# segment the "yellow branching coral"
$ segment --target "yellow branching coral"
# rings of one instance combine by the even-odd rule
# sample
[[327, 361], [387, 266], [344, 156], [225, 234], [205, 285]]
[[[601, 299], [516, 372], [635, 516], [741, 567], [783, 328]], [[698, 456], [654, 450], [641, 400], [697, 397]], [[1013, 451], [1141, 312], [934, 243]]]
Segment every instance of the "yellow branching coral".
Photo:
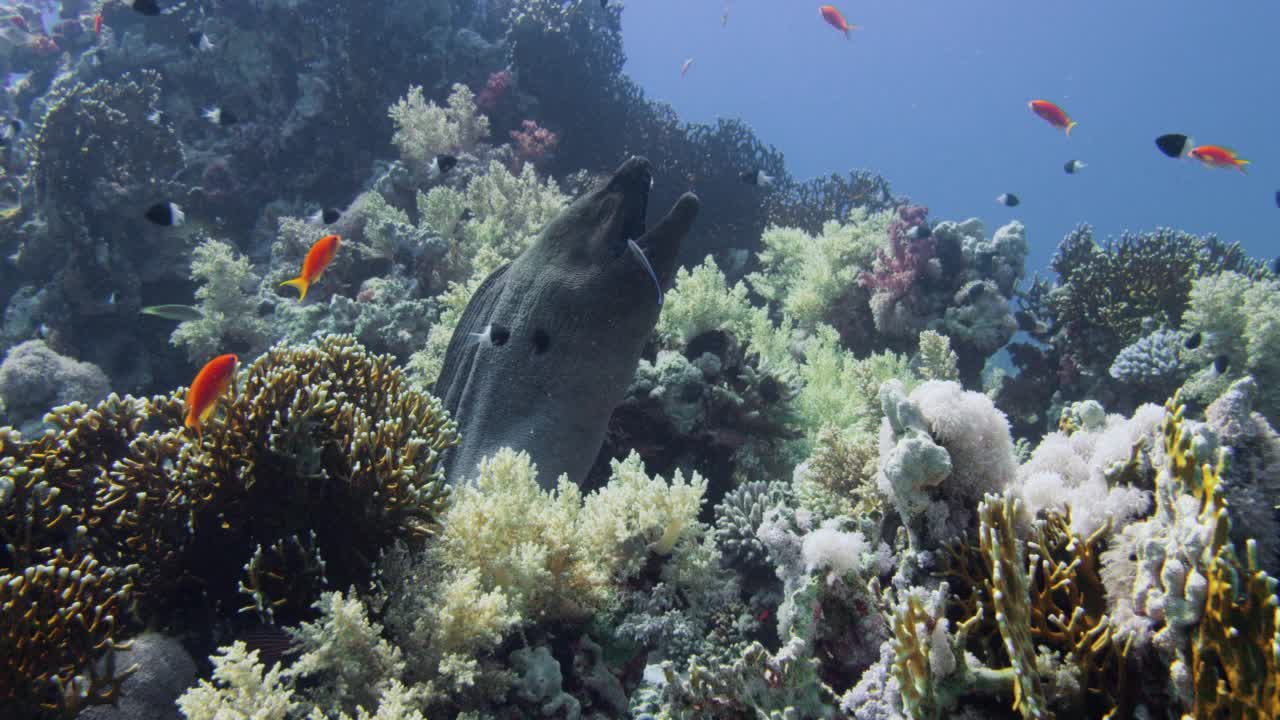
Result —
[[925, 611], [919, 598], [911, 594], [894, 615], [892, 624], [894, 657], [893, 674], [898, 681], [904, 709], [910, 718], [931, 718], [937, 716], [937, 705], [931, 675], [927, 629], [934, 625], [934, 618]]
[[1037, 670], [1036, 651], [1030, 629], [1031, 611], [1026, 565], [1014, 529], [1018, 502], [1008, 496], [988, 495], [979, 506], [981, 551], [988, 561], [991, 573], [987, 588], [1011, 664], [1015, 680], [1014, 708], [1026, 719], [1050, 717], [1040, 676]]
[[[303, 610], [315, 599], [315, 577], [325, 577], [340, 586], [360, 581], [372, 558], [395, 537], [422, 538], [434, 532], [449, 495], [440, 465], [441, 453], [457, 441], [456, 429], [436, 399], [412, 390], [390, 356], [370, 356], [350, 336], [331, 336], [310, 345], [278, 345], [241, 372], [235, 393], [197, 438], [183, 427], [181, 394], [153, 400], [146, 410], [160, 429], [139, 436], [99, 490], [95, 512], [110, 519], [130, 551], [141, 557], [146, 595], [162, 595], [174, 591], [206, 542], [217, 543], [236, 565], [228, 568], [225, 560], [208, 562], [202, 572], [216, 576], [236, 571], [248, 559], [246, 582], [235, 585], [249, 590], [253, 606], [269, 618], [281, 598], [290, 598], [294, 610]], [[305, 537], [313, 546], [294, 553]], [[326, 567], [323, 576], [313, 572], [318, 563]]]
[[942, 615], [949, 588], [945, 582], [926, 599], [914, 592], [908, 594], [895, 606], [891, 619], [891, 645], [894, 655], [891, 671], [898, 684], [904, 714], [915, 720], [938, 720], [949, 716], [963, 695], [980, 694], [1006, 697], [1014, 691], [1016, 680], [1012, 669], [993, 670], [979, 665], [971, 667], [965, 652], [966, 641], [985, 616], [980, 605], [974, 616], [957, 624], [954, 633], [950, 632], [950, 622]]
[[127, 572], [103, 566], [90, 556], [67, 557], [60, 549], [50, 558], [19, 573], [0, 572], [0, 705], [22, 717], [33, 716], [37, 710], [74, 711], [85, 705], [114, 702], [121, 682], [133, 669], [115, 674], [112, 662], [101, 669], [93, 662], [99, 657], [123, 646], [116, 643], [117, 618], [126, 614], [131, 588]]
[[958, 357], [952, 349], [949, 337], [932, 330], [924, 330], [919, 334], [918, 351], [914, 364], [921, 377], [926, 380], [940, 380], [959, 381], [958, 365]]
[[1114, 712], [1117, 707], [1125, 708], [1126, 670], [1123, 659], [1133, 638], [1129, 635], [1124, 646], [1117, 645], [1109, 617], [1105, 613], [1106, 595], [1098, 569], [1098, 548], [1109, 529], [1106, 524], [1087, 537], [1080, 537], [1071, 531], [1069, 516], [1050, 513], [1037, 522], [1036, 538], [1028, 543], [1030, 574], [1030, 631], [1036, 642], [1066, 652], [1079, 670], [1092, 699], [1100, 700], [1099, 715]]
[[1190, 641], [1190, 668], [1194, 691], [1194, 705], [1186, 719], [1237, 718], [1243, 720], [1271, 720], [1280, 716], [1280, 609], [1276, 595], [1277, 581], [1259, 568], [1255, 541], [1249, 539], [1242, 562], [1229, 538], [1230, 522], [1221, 487], [1222, 455], [1215, 466], [1200, 462], [1190, 432], [1183, 419], [1184, 408], [1174, 398], [1166, 405], [1167, 413], [1163, 428], [1167, 460], [1160, 477], [1200, 501], [1200, 523], [1211, 527], [1210, 541], [1203, 555], [1208, 558], [1203, 573], [1207, 583], [1203, 613]]
[[845, 433], [834, 427], [827, 427], [818, 432], [812, 455], [804, 472], [797, 473], [793, 489], [802, 507], [819, 513], [825, 517], [844, 515], [854, 518], [869, 517], [878, 518], [883, 513], [884, 499], [876, 485], [875, 477], [878, 464], [878, 455], [875, 437], [855, 433]]

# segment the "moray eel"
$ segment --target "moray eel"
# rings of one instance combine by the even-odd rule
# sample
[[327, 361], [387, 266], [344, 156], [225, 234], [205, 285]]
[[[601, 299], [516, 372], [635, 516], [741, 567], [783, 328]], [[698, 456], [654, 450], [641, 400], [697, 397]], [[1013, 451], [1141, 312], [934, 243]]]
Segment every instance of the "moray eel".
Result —
[[[701, 203], [695, 195], [686, 192], [654, 227], [646, 231], [645, 219], [653, 172], [648, 160], [632, 156], [603, 184], [571, 203], [516, 260], [492, 273], [473, 296], [452, 336], [435, 390], [458, 423], [462, 443], [450, 451], [444, 463], [450, 483], [462, 483], [474, 478], [479, 462], [504, 446], [528, 452], [538, 468], [539, 484], [553, 489], [561, 473], [581, 485], [602, 444], [611, 412], [621, 400], [636, 368], [643, 347], [658, 318], [661, 288], [671, 285], [680, 244], [696, 218]], [[652, 276], [641, 263], [627, 241], [634, 240], [652, 266]], [[654, 276], [660, 287], [656, 301]]]

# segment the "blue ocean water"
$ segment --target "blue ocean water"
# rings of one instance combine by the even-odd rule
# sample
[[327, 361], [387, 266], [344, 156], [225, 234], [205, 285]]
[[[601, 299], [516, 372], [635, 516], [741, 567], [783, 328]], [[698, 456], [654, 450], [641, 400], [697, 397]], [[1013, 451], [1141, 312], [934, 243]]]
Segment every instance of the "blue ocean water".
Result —
[[[848, 42], [818, 16], [818, 4], [753, 0], [647, 0], [628, 4], [622, 18], [630, 75], [655, 98], [671, 103], [686, 121], [706, 121], [721, 116], [740, 116], [785, 154], [789, 171], [798, 178], [868, 167], [888, 177], [896, 190], [929, 207], [933, 217], [959, 219], [979, 213], [991, 230], [1013, 216], [1026, 222], [1032, 249], [1027, 269], [1043, 269], [1063, 235], [1082, 222], [1092, 223], [1099, 238], [1164, 225], [1199, 233], [1214, 232], [1262, 257], [1275, 254], [1280, 215], [1273, 196], [1280, 187], [1279, 94], [1275, 90], [1280, 64], [1273, 41], [1280, 24], [1280, 3], [1189, 5], [1141, 0], [1121, 3], [929, 2], [844, 2], [836, 5], [857, 29]], [[1157, 153], [1152, 139], [1166, 132], [1183, 132], [1199, 142], [1226, 145], [1252, 161], [1248, 175], [1171, 160]], [[1028, 111], [1027, 102], [1038, 97], [1059, 103], [1079, 124], [1068, 138]], [[1023, 205], [1010, 211], [993, 200], [1004, 191], [1017, 193]], [[1062, 165], [1073, 158], [1089, 165], [1077, 176], [1066, 175]], [[695, 60], [682, 80], [679, 67], [690, 56]]]

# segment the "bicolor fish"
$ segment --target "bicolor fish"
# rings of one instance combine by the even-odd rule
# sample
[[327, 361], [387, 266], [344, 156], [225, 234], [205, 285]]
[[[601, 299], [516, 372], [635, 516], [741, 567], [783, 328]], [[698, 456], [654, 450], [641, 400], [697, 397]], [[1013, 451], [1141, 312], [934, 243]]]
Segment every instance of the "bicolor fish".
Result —
[[163, 201], [152, 205], [144, 213], [144, 218], [154, 224], [167, 227], [183, 225], [186, 215], [178, 204], [167, 201]]
[[1188, 156], [1199, 161], [1206, 166], [1220, 168], [1234, 168], [1247, 175], [1245, 167], [1250, 161], [1240, 158], [1235, 151], [1225, 147], [1214, 145], [1203, 145], [1188, 150]]

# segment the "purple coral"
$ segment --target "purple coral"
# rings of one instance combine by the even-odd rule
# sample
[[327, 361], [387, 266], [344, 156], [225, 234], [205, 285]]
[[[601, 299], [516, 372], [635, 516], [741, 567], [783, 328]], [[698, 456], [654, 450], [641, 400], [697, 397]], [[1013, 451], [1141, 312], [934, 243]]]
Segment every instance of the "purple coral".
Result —
[[936, 242], [931, 236], [917, 238], [912, 236], [912, 229], [927, 223], [928, 207], [913, 205], [897, 208], [898, 217], [889, 227], [889, 250], [879, 250], [873, 270], [864, 272], [859, 277], [859, 283], [876, 294], [886, 294], [893, 303], [905, 298], [919, 299], [920, 293], [919, 281], [926, 271], [929, 263], [936, 255]]
[[537, 164], [547, 157], [555, 148], [558, 144], [559, 138], [556, 133], [546, 128], [539, 126], [536, 121], [527, 119], [522, 122], [522, 129], [518, 131], [511, 131], [510, 135], [515, 146], [515, 156], [518, 170], [526, 163]]
[[508, 93], [513, 83], [512, 73], [506, 70], [490, 73], [485, 86], [477, 95], [476, 104], [479, 109], [487, 113], [493, 112], [497, 107], [499, 103]]

